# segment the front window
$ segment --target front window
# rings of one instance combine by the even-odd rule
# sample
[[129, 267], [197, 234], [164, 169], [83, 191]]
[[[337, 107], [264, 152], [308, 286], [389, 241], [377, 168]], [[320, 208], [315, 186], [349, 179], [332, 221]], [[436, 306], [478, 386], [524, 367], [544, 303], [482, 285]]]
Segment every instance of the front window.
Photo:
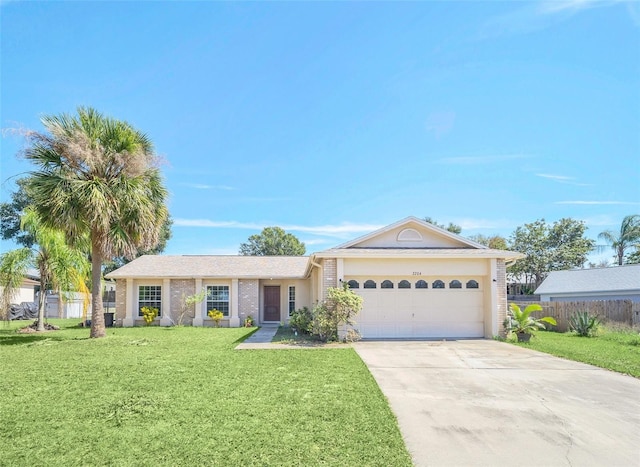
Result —
[[229, 316], [229, 286], [215, 285], [217, 286], [207, 286], [207, 312], [216, 309], [222, 312], [223, 316]]
[[295, 310], [295, 286], [289, 286], [289, 296], [288, 307], [289, 315], [290, 317]]
[[158, 309], [158, 316], [161, 316], [162, 306], [162, 286], [151, 286], [147, 285], [145, 286], [139, 286], [138, 307], [138, 316], [143, 316], [141, 310], [144, 307], [152, 307]]

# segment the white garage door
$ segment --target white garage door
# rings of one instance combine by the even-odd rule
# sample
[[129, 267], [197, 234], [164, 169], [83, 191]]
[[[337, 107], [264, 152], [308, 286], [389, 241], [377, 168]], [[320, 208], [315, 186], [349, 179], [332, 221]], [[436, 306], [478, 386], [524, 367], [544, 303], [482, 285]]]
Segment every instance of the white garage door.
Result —
[[364, 338], [433, 338], [484, 337], [483, 298], [482, 281], [478, 278], [408, 278], [402, 277], [374, 278], [353, 277], [344, 279], [350, 282], [353, 291], [364, 298], [363, 310], [356, 317], [356, 328]]

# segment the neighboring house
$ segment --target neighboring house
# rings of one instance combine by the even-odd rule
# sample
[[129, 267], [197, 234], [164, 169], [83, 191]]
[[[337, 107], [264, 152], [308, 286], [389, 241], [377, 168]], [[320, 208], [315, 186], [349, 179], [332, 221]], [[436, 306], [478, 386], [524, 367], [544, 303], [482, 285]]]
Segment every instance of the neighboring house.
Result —
[[541, 295], [541, 301], [580, 301], [603, 300], [618, 300], [625, 299], [640, 303], [640, 264], [613, 267], [560, 271], [551, 272], [534, 293]]
[[40, 278], [38, 269], [29, 268], [21, 284], [16, 293], [12, 298], [11, 302], [12, 304], [31, 303], [35, 301], [36, 292], [39, 288], [39, 280]]
[[506, 264], [523, 256], [519, 253], [491, 249], [413, 217], [401, 221], [339, 246], [304, 257], [226, 256], [142, 256], [106, 276], [116, 280], [116, 317], [118, 325], [129, 326], [143, 324], [140, 307], [153, 306], [161, 310], [157, 320], [160, 325], [170, 325], [176, 322], [184, 296], [206, 289], [207, 298], [189, 311], [182, 323], [197, 326], [212, 326], [206, 311], [216, 308], [224, 313], [224, 326], [238, 327], [249, 314], [258, 324], [287, 322], [291, 312], [305, 306], [310, 308], [325, 297], [327, 289], [347, 283], [353, 291], [364, 298], [364, 308], [356, 318], [356, 327], [364, 338], [449, 337], [493, 337], [501, 332], [506, 310]]

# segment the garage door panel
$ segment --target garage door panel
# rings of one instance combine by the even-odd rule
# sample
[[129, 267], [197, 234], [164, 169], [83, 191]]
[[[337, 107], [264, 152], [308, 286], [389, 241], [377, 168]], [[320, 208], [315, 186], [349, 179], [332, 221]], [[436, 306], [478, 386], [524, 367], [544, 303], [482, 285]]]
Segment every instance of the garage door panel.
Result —
[[[411, 281], [412, 289], [398, 289], [397, 285], [403, 278], [388, 277], [394, 283], [395, 289], [379, 289], [382, 280], [375, 280], [379, 287], [375, 289], [354, 289], [364, 299], [363, 310], [356, 318], [356, 327], [364, 338], [399, 338], [484, 337], [483, 289], [415, 289], [415, 281]], [[350, 278], [346, 280], [355, 279], [362, 285], [367, 278]], [[446, 285], [450, 282], [443, 277]], [[480, 278], [476, 278], [477, 281], [481, 283]], [[430, 286], [434, 281], [428, 281]]]

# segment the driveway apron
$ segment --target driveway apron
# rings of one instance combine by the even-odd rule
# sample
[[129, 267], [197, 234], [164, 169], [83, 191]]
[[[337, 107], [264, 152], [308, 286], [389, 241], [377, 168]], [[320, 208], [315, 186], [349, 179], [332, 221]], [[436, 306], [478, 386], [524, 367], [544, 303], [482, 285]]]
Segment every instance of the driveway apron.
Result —
[[640, 466], [640, 380], [635, 378], [500, 342], [488, 340], [462, 340], [458, 341], [359, 341], [354, 347], [373, 375], [397, 417], [404, 440], [417, 466]]

